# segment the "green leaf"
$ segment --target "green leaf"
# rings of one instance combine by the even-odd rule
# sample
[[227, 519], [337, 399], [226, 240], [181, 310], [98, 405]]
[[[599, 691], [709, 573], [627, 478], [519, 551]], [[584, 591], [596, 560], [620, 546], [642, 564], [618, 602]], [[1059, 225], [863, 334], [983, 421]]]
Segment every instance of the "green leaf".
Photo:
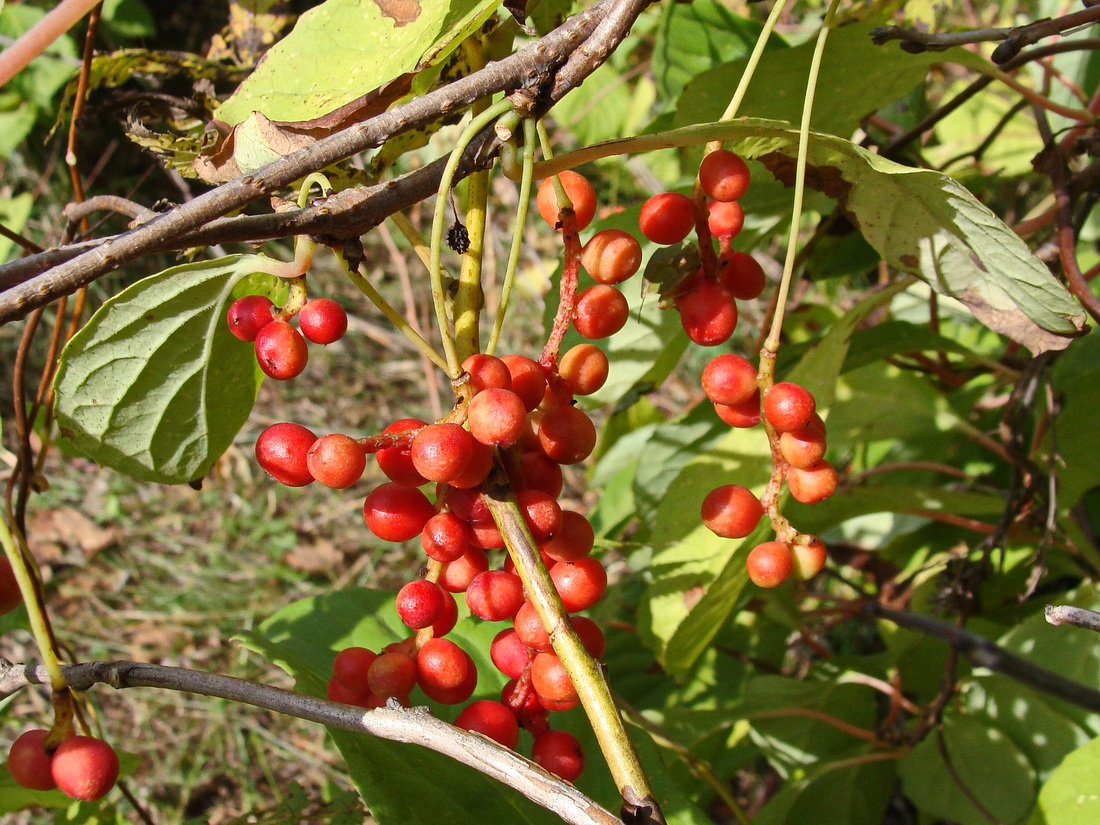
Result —
[[261, 273], [267, 260], [261, 256], [240, 255], [174, 267], [138, 282], [106, 302], [64, 348], [55, 382], [58, 421], [63, 438], [79, 451], [103, 465], [138, 479], [163, 483], [185, 483], [202, 477], [230, 444], [250, 412], [263, 377], [252, 347], [231, 335], [224, 318], [230, 302], [242, 294], [267, 294], [275, 299], [284, 287], [275, 277]]
[[[929, 66], [935, 63], [950, 62], [974, 63], [974, 56], [962, 49], [914, 54], [905, 53], [893, 43], [884, 47], [875, 46], [870, 39], [871, 24], [862, 23], [833, 29], [828, 37], [819, 75], [811, 123], [814, 130], [846, 138], [851, 136], [866, 116], [908, 93], [924, 79]], [[766, 51], [755, 71], [740, 111], [754, 116], [796, 123], [800, 121], [805, 89], [815, 42], [811, 40], [796, 47]], [[745, 60], [737, 60], [698, 74], [686, 87], [677, 104], [676, 126], [713, 121], [722, 115], [745, 68]]]
[[[989, 825], [989, 813], [1001, 823], [1019, 823], [1028, 815], [1035, 801], [1036, 777], [1026, 757], [1004, 733], [971, 716], [949, 712], [942, 727], [943, 747], [950, 760], [950, 767], [944, 758], [937, 730], [933, 731], [898, 763], [898, 770], [906, 796], [926, 815], [966, 825]], [[979, 809], [973, 800], [977, 800], [985, 811]]]
[[1040, 791], [1038, 798], [1038, 811], [1042, 816], [1042, 825], [1093, 825], [1100, 820], [1100, 793], [1096, 793], [1096, 778], [1100, 773], [1100, 739], [1094, 739], [1068, 755]]
[[[30, 214], [34, 198], [30, 193], [24, 193], [14, 197], [0, 199], [0, 224], [14, 232], [21, 232]], [[15, 247], [15, 242], [6, 236], [0, 238], [0, 263], [7, 262]], [[0, 146], [0, 156], [6, 155]]]
[[1068, 509], [1073, 507], [1088, 490], [1100, 485], [1100, 463], [1095, 459], [1100, 453], [1100, 428], [1095, 426], [1096, 411], [1100, 406], [1100, 336], [1093, 334], [1072, 343], [1059, 359], [1052, 374], [1052, 386], [1063, 398], [1062, 407], [1057, 417], [1055, 433], [1058, 459], [1062, 466], [1058, 473], [1058, 492], [1059, 506]]
[[216, 118], [232, 126], [240, 123], [256, 110], [272, 121], [300, 122], [319, 118], [358, 98], [443, 59], [499, 6], [501, 0], [450, 0], [444, 3], [421, 0], [330, 0], [302, 15], [291, 33], [268, 51], [256, 70], [215, 113]]

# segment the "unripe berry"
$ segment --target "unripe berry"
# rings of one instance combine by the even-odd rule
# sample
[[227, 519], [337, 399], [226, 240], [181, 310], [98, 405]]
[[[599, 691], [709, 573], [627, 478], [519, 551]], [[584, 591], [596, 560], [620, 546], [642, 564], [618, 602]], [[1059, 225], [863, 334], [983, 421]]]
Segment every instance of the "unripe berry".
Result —
[[625, 325], [629, 316], [629, 308], [627, 300], [619, 290], [612, 286], [598, 285], [584, 289], [577, 297], [573, 324], [578, 333], [585, 338], [595, 340], [606, 338], [621, 330]]
[[607, 355], [595, 345], [583, 343], [571, 348], [561, 356], [558, 369], [561, 376], [575, 395], [591, 395], [603, 386], [609, 374], [609, 363]]
[[284, 321], [271, 321], [260, 330], [255, 340], [255, 347], [258, 363], [265, 374], [277, 380], [288, 380], [304, 372], [308, 357], [307, 346], [301, 334], [288, 323]]
[[366, 464], [366, 455], [364, 449], [355, 439], [343, 434], [330, 434], [321, 437], [309, 448], [307, 455], [307, 467], [313, 478], [325, 486], [335, 489], [345, 489], [356, 483], [363, 474]]
[[71, 798], [83, 801], [94, 801], [102, 798], [113, 788], [118, 778], [120, 765], [116, 752], [107, 742], [93, 737], [77, 735], [66, 740], [55, 751], [51, 765], [51, 774], [59, 789]]
[[303, 335], [311, 342], [324, 345], [337, 341], [344, 335], [348, 327], [348, 319], [345, 310], [335, 301], [325, 298], [319, 298], [307, 302], [298, 313], [298, 321]]
[[24, 732], [14, 741], [9, 751], [8, 770], [17, 784], [30, 790], [47, 791], [56, 787], [56, 783], [51, 773], [51, 755], [44, 750], [44, 742], [49, 731], [41, 729], [33, 729]]
[[719, 149], [706, 155], [700, 166], [699, 173], [700, 185], [708, 196], [716, 200], [725, 202], [738, 200], [746, 193], [750, 180], [750, 173], [744, 161], [734, 153], [724, 149]]
[[[573, 208], [576, 218], [577, 230], [584, 230], [595, 216], [597, 201], [594, 189], [584, 176], [571, 170], [560, 172], [559, 177]], [[559, 210], [553, 179], [549, 177], [540, 183], [537, 192], [536, 201], [539, 214], [553, 227], [557, 227]]]
[[602, 284], [616, 284], [625, 281], [638, 271], [642, 258], [641, 246], [633, 235], [621, 229], [606, 229], [595, 233], [583, 247], [581, 258], [582, 265], [593, 279]]
[[809, 544], [794, 543], [792, 549], [794, 557], [794, 575], [801, 580], [807, 580], [820, 572], [827, 560], [827, 550], [823, 542], [815, 536], [808, 536]]
[[255, 447], [256, 460], [262, 468], [277, 481], [289, 487], [301, 487], [310, 484], [314, 479], [308, 468], [308, 452], [318, 439], [313, 432], [298, 424], [282, 421], [265, 429], [258, 438]]
[[273, 320], [272, 316], [273, 302], [265, 296], [255, 295], [249, 295], [238, 299], [231, 305], [227, 313], [227, 323], [232, 334], [240, 340], [247, 342], [254, 342], [261, 329]]
[[695, 206], [691, 198], [679, 193], [665, 192], [651, 197], [643, 204], [639, 217], [639, 227], [643, 235], [652, 242], [664, 245], [676, 244], [685, 239], [694, 226]]
[[746, 570], [751, 581], [758, 586], [765, 588], [772, 588], [780, 585], [790, 577], [794, 568], [794, 557], [790, 545], [784, 542], [770, 541], [761, 544], [753, 548], [746, 559]]

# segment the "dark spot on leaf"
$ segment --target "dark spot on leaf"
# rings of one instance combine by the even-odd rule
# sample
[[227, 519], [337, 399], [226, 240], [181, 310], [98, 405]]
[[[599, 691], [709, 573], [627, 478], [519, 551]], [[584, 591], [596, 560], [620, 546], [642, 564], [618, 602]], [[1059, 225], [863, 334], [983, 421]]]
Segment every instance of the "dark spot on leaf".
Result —
[[419, 0], [373, 0], [383, 15], [392, 19], [397, 27], [401, 27], [415, 21], [419, 16], [422, 10]]
[[[806, 186], [820, 192], [844, 205], [851, 189], [851, 183], [844, 179], [839, 170], [834, 167], [806, 165]], [[764, 155], [756, 159], [763, 164], [776, 179], [788, 186], [793, 186], [795, 180], [796, 160], [784, 154], [776, 152]]]

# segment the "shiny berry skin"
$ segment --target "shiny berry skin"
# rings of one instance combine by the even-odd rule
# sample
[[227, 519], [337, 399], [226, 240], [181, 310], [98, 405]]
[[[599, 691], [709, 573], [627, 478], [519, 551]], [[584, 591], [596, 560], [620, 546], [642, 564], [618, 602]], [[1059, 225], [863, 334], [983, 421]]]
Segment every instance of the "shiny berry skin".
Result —
[[499, 702], [488, 700], [478, 700], [467, 706], [459, 715], [454, 724], [458, 727], [474, 733], [479, 733], [497, 742], [507, 748], [514, 749], [518, 742], [519, 726], [512, 711]]
[[417, 580], [406, 583], [399, 591], [395, 600], [397, 613], [405, 625], [416, 630], [432, 626], [442, 618], [445, 610], [445, 594], [438, 584], [425, 580]]
[[424, 643], [417, 654], [416, 661], [420, 684], [423, 689], [425, 683], [438, 690], [448, 690], [456, 688], [465, 683], [469, 676], [470, 659], [458, 645], [448, 639], [432, 638]]
[[744, 222], [744, 211], [740, 204], [735, 202], [728, 203], [715, 201], [708, 205], [708, 228], [712, 235], [717, 238], [731, 239], [741, 232]]
[[556, 561], [575, 561], [589, 555], [594, 544], [594, 530], [588, 519], [583, 515], [574, 511], [563, 510], [560, 528], [556, 531], [551, 539], [539, 547], [545, 554]]
[[451, 512], [433, 515], [424, 526], [420, 540], [422, 548], [429, 557], [444, 563], [456, 560], [472, 547], [474, 536], [468, 523]]
[[[421, 666], [418, 658], [418, 667], [420, 671], [419, 686], [428, 698], [441, 704], [452, 705], [467, 701], [476, 689], [478, 679], [477, 666], [466, 651], [460, 651], [464, 665], [457, 667], [441, 662], [438, 670], [434, 669], [435, 662], [425, 660]], [[465, 673], [465, 677], [460, 683], [447, 687], [456, 668], [460, 667]], [[441, 638], [435, 641], [446, 641]]]
[[298, 313], [298, 321], [302, 334], [310, 341], [317, 344], [326, 345], [339, 340], [348, 329], [348, 318], [344, 309], [335, 301], [325, 298], [319, 298], [307, 302]]
[[750, 254], [743, 252], [731, 252], [720, 261], [718, 276], [719, 282], [728, 289], [736, 300], [753, 300], [761, 295], [766, 285], [766, 278], [763, 268]]
[[321, 437], [312, 445], [307, 454], [307, 467], [313, 478], [323, 485], [335, 489], [345, 489], [356, 483], [363, 474], [366, 464], [366, 454], [362, 446], [355, 439], [343, 434], [330, 434]]
[[581, 343], [571, 348], [562, 355], [559, 364], [559, 373], [574, 394], [583, 396], [592, 394], [602, 387], [608, 378], [610, 366], [607, 355], [593, 344]]
[[766, 393], [764, 397], [763, 412], [769, 423], [780, 433], [801, 429], [809, 424], [815, 412], [815, 403], [812, 393], [799, 385], [788, 382], [781, 382], [773, 385]]
[[589, 556], [570, 562], [557, 562], [549, 570], [551, 578], [566, 610], [571, 613], [585, 610], [596, 604], [606, 591], [607, 585], [607, 572], [599, 561]]
[[651, 197], [643, 204], [639, 217], [639, 228], [643, 235], [652, 242], [664, 245], [676, 244], [685, 239], [694, 227], [695, 215], [695, 206], [691, 198], [679, 193], [665, 192]]
[[529, 658], [529, 648], [521, 641], [513, 628], [506, 628], [497, 634], [490, 646], [490, 656], [495, 666], [505, 675], [512, 679], [519, 679], [527, 665]]
[[308, 452], [318, 439], [313, 432], [300, 425], [288, 421], [269, 426], [258, 437], [255, 447], [256, 460], [262, 468], [277, 481], [289, 487], [301, 487], [310, 484], [314, 479], [308, 468]]
[[525, 356], [517, 355], [504, 355], [501, 359], [509, 369], [512, 384], [511, 389], [523, 400], [526, 410], [530, 412], [536, 409], [540, 404], [546, 392], [547, 384], [546, 374], [537, 362]]
[[573, 326], [583, 338], [594, 340], [606, 338], [621, 330], [625, 325], [629, 316], [629, 308], [627, 300], [619, 290], [611, 286], [603, 285], [597, 285], [584, 289], [577, 297]]
[[713, 490], [705, 497], [701, 509], [701, 521], [715, 534], [725, 538], [743, 538], [753, 532], [765, 512], [759, 500], [749, 489], [739, 485], [731, 484], [719, 487]]
[[639, 270], [642, 259], [641, 246], [635, 237], [626, 231], [618, 229], [605, 229], [594, 234], [583, 247], [581, 258], [582, 264], [591, 277], [599, 283], [608, 285], [620, 283], [628, 279]]
[[414, 467], [419, 474], [431, 481], [446, 482], [459, 476], [464, 470], [473, 456], [473, 438], [468, 431], [453, 423], [439, 423], [426, 426], [414, 438], [410, 447], [410, 455]]
[[824, 422], [815, 412], [807, 425], [799, 429], [781, 433], [780, 438], [780, 454], [791, 466], [800, 469], [808, 469], [823, 459], [827, 448]]
[[716, 346], [728, 340], [732, 335], [738, 321], [738, 311], [733, 297], [726, 288], [716, 281], [703, 279], [676, 300], [676, 306], [680, 313], [682, 326], [688, 336], [693, 342], [702, 346]]
[[119, 775], [119, 760], [113, 747], [104, 741], [93, 737], [78, 735], [65, 740], [55, 751], [51, 765], [51, 774], [59, 789], [71, 798], [83, 801], [94, 801], [102, 798], [114, 787]]
[[9, 751], [8, 769], [12, 777], [19, 786], [32, 790], [47, 791], [57, 787], [51, 773], [51, 757], [43, 747], [48, 731], [43, 729], [33, 729], [23, 732], [13, 743]]
[[380, 699], [397, 698], [406, 698], [416, 685], [418, 673], [416, 661], [404, 652], [391, 651], [381, 653], [368, 669], [368, 685], [371, 692]]
[[[375, 457], [379, 467], [390, 480], [404, 486], [416, 487], [426, 484], [428, 480], [418, 473], [413, 465], [410, 453], [410, 448], [407, 446], [386, 448], [378, 451]], [[413, 418], [398, 419], [386, 427], [383, 431], [385, 435], [419, 429], [426, 426], [426, 422]]]
[[501, 570], [488, 570], [475, 576], [465, 590], [465, 598], [471, 613], [488, 621], [503, 621], [512, 619], [524, 602], [523, 587], [518, 575]]
[[728, 353], [716, 357], [707, 364], [703, 371], [701, 382], [704, 393], [711, 401], [725, 405], [737, 405], [749, 401], [758, 391], [756, 368], [746, 359], [739, 355]]
[[333, 678], [348, 690], [364, 693], [369, 691], [367, 683], [367, 675], [370, 667], [377, 657], [377, 653], [362, 647], [352, 646], [339, 651], [334, 659], [333, 668]]
[[478, 353], [470, 356], [462, 362], [462, 369], [470, 375], [470, 380], [474, 387], [479, 391], [492, 388], [499, 389], [511, 389], [511, 376], [507, 366], [501, 359], [496, 356]]
[[821, 461], [806, 469], [801, 469], [793, 466], [788, 469], [787, 476], [787, 483], [792, 496], [798, 501], [805, 504], [811, 504], [820, 502], [831, 496], [835, 492], [838, 482], [838, 476], [834, 467], [828, 461]]
[[725, 423], [732, 427], [741, 428], [747, 428], [758, 425], [761, 421], [760, 400], [759, 390], [748, 401], [735, 405], [726, 405], [715, 403], [715, 411], [719, 418]]
[[12, 611], [22, 603], [22, 597], [12, 566], [6, 557], [0, 556], [0, 616]]
[[439, 581], [440, 586], [451, 593], [465, 592], [472, 582], [479, 574], [488, 570], [488, 559], [483, 549], [473, 547], [455, 561], [445, 564], [440, 574]]
[[[571, 170], [560, 172], [559, 177], [573, 208], [576, 218], [577, 230], [584, 230], [595, 216], [597, 201], [594, 189], [584, 176]], [[559, 213], [555, 189], [552, 178], [547, 178], [540, 183], [536, 197], [536, 202], [539, 213], [553, 228], [557, 226]]]
[[719, 149], [706, 155], [699, 168], [699, 178], [700, 184], [706, 194], [717, 201], [729, 202], [737, 200], [743, 196], [749, 187], [750, 173], [744, 160], [734, 153], [724, 149]]
[[556, 705], [563, 705], [578, 702], [578, 696], [575, 688], [558, 656], [552, 652], [539, 652], [531, 663], [531, 682], [540, 699]]
[[791, 546], [794, 556], [794, 575], [801, 580], [806, 580], [816, 575], [824, 566], [827, 561], [827, 550], [823, 542], [815, 536], [808, 536], [809, 544], [796, 543]]
[[255, 295], [249, 295], [238, 299], [232, 303], [227, 313], [227, 323], [232, 334], [241, 341], [254, 342], [261, 329], [273, 320], [272, 313], [274, 306], [273, 302], [265, 296]]
[[477, 393], [469, 403], [467, 412], [468, 418], [467, 422], [472, 436], [479, 442], [488, 446], [509, 446], [518, 441], [526, 424], [526, 406], [520, 396], [508, 389], [490, 388]]
[[770, 541], [758, 545], [751, 550], [746, 560], [746, 570], [751, 581], [758, 586], [764, 588], [777, 587], [790, 577], [794, 569], [794, 557], [791, 547], [786, 542]]
[[308, 358], [307, 345], [301, 334], [286, 321], [271, 321], [260, 330], [255, 340], [255, 348], [258, 363], [265, 374], [277, 380], [288, 380], [295, 377], [304, 371]]
[[544, 732], [535, 739], [532, 749], [532, 761], [568, 782], [573, 782], [580, 777], [584, 770], [585, 764], [584, 750], [575, 736], [565, 731], [552, 730]]
[[390, 482], [378, 486], [368, 494], [364, 503], [364, 519], [368, 528], [378, 537], [388, 542], [402, 542], [415, 538], [422, 530], [427, 521], [434, 515], [434, 506], [419, 489]]
[[330, 701], [361, 707], [365, 709], [374, 709], [385, 706], [385, 702], [379, 699], [367, 689], [361, 690], [355, 690], [348, 688], [334, 677], [329, 679], [326, 688], [326, 698]]
[[547, 411], [540, 422], [538, 436], [543, 450], [548, 457], [560, 464], [573, 464], [581, 462], [590, 455], [596, 444], [597, 434], [594, 426], [589, 418], [582, 410], [569, 404], [558, 404]]
[[454, 597], [451, 593], [444, 590], [445, 603], [443, 616], [432, 626], [433, 636], [439, 638], [447, 635], [456, 625], [458, 616], [457, 609], [457, 603]]

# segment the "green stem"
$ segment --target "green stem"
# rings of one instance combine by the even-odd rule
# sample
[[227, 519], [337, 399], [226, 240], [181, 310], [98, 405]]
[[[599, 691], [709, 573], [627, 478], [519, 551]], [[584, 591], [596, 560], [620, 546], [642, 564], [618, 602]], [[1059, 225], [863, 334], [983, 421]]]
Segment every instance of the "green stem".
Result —
[[349, 278], [416, 348], [433, 363], [449, 374], [450, 370], [446, 359], [441, 355], [421, 336], [412, 327], [408, 322], [378, 291], [356, 268], [351, 267], [345, 257], [337, 251], [337, 256], [344, 266]]
[[468, 193], [466, 216], [466, 226], [469, 238], [469, 247], [463, 255], [454, 302], [455, 340], [458, 357], [462, 362], [469, 356], [480, 351], [480, 315], [485, 302], [482, 281], [489, 173], [486, 169], [475, 173], [468, 178]]
[[441, 251], [447, 211], [447, 201], [458, 165], [467, 146], [482, 129], [498, 117], [513, 108], [509, 100], [501, 100], [473, 118], [459, 137], [445, 167], [438, 190], [432, 227], [429, 271], [434, 308], [448, 366], [447, 373], [453, 380], [461, 373], [461, 361], [458, 357], [447, 311], [441, 271]]
[[11, 566], [27, 611], [31, 631], [50, 678], [51, 687], [55, 694], [64, 692], [68, 690], [41, 602], [35, 578], [27, 563], [29, 555], [22, 534], [9, 528], [7, 516], [0, 518], [0, 543]]
[[791, 284], [799, 239], [799, 230], [804, 199], [806, 172], [809, 144], [810, 123], [823, 52], [839, 0], [832, 0], [818, 35], [808, 77], [800, 126], [792, 209], [791, 227], [780, 285], [776, 301], [776, 309], [764, 348], [772, 354], [778, 350], [787, 299]]
[[603, 670], [585, 647], [573, 627], [540, 555], [535, 541], [520, 512], [512, 486], [499, 460], [483, 489], [484, 499], [499, 529], [526, 592], [550, 637], [552, 645], [577, 691], [580, 702], [590, 722], [610, 771], [624, 801], [624, 810], [635, 814], [639, 821], [664, 822], [663, 816], [613, 698]]
[[522, 166], [520, 179], [518, 208], [509, 255], [501, 289], [501, 293], [493, 328], [486, 349], [487, 353], [494, 354], [507, 312], [524, 237], [524, 233], [532, 186], [535, 151], [537, 139], [535, 121], [529, 118], [523, 121], [524, 135], [524, 144]]
[[757, 67], [777, 22], [788, 2], [776, 2], [766, 20], [759, 36], [749, 57], [737, 87], [726, 109], [719, 121], [729, 121], [735, 118]]

